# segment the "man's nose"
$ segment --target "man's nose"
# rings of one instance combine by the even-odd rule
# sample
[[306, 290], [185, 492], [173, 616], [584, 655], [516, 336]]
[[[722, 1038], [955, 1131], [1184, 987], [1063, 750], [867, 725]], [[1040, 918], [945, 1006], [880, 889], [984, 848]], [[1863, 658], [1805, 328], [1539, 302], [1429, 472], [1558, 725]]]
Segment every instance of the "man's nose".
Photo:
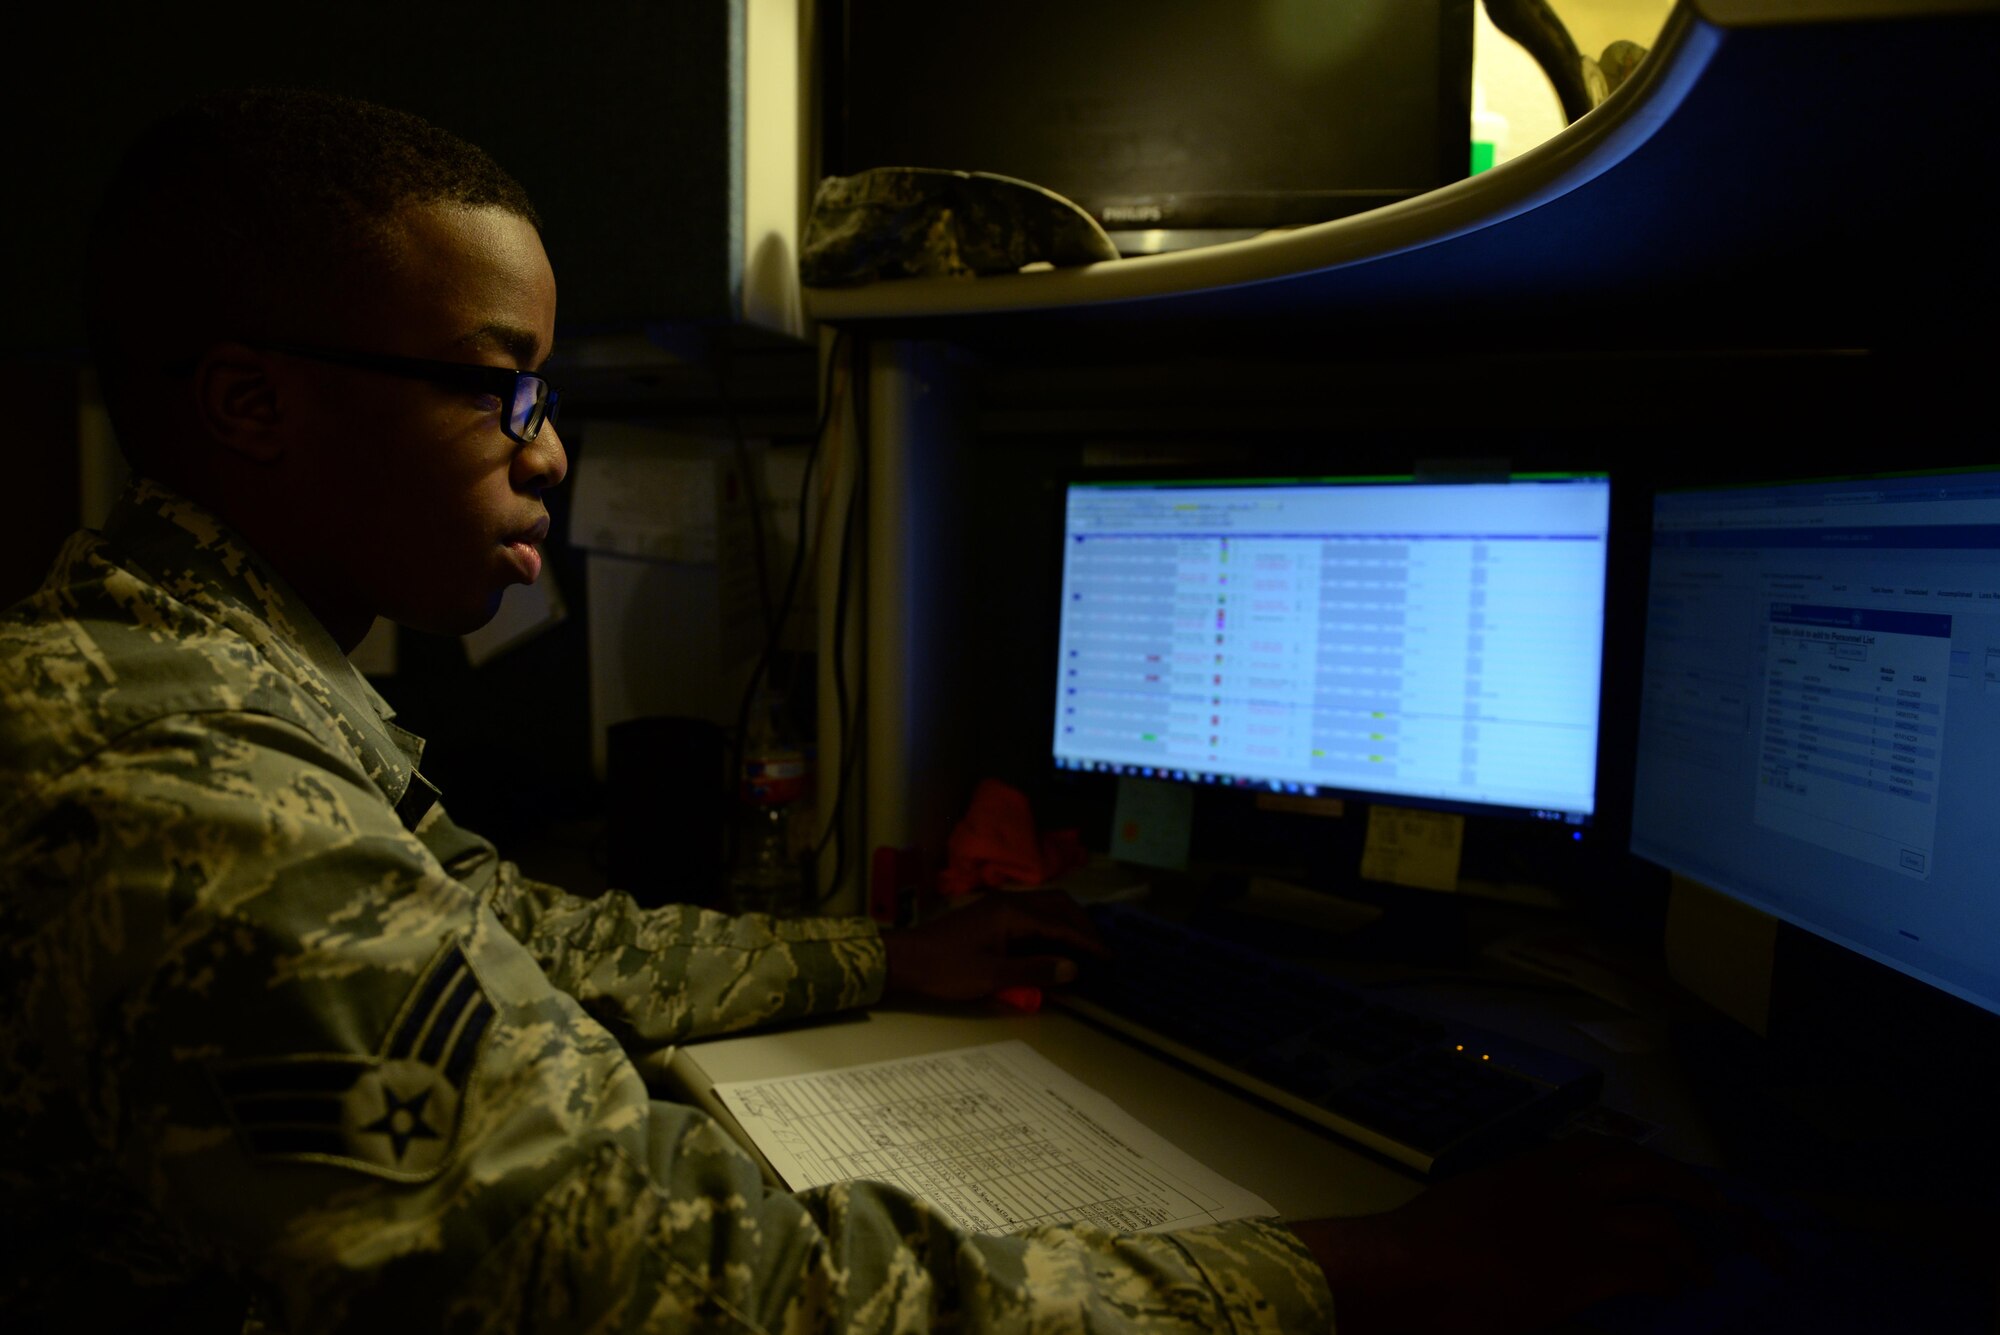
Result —
[[514, 478], [517, 489], [539, 493], [558, 486], [567, 474], [567, 455], [553, 422], [545, 422], [533, 441], [521, 447], [514, 456]]

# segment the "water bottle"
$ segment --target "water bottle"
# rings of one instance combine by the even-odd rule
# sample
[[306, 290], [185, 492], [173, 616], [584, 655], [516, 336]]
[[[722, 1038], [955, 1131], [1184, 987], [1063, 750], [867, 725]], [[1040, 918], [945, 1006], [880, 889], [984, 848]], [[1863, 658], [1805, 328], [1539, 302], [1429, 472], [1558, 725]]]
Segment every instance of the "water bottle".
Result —
[[806, 911], [806, 866], [800, 854], [799, 823], [807, 789], [808, 765], [803, 751], [765, 732], [747, 741], [737, 802], [735, 852], [730, 871], [728, 897], [731, 912], [796, 916]]

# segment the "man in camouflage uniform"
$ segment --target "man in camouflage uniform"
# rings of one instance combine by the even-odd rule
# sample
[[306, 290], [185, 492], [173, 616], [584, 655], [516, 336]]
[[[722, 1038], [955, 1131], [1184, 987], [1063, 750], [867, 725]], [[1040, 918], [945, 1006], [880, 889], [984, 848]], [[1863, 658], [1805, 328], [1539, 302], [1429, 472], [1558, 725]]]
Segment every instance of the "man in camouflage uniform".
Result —
[[321, 95], [261, 93], [212, 97], [154, 129], [120, 167], [93, 241], [93, 338], [108, 403], [137, 477], [104, 529], [72, 538], [39, 591], [0, 620], [0, 1196], [14, 1225], [5, 1298], [8, 1327], [225, 1329], [254, 1308], [280, 1329], [539, 1330], [1312, 1330], [1332, 1323], [1327, 1271], [1349, 1257], [1357, 1327], [1412, 1273], [1404, 1232], [1251, 1220], [1166, 1235], [1119, 1235], [1082, 1225], [973, 1237], [895, 1189], [859, 1182], [791, 1195], [767, 1190], [751, 1160], [699, 1111], [650, 1099], [629, 1057], [679, 1040], [874, 1003], [887, 991], [944, 999], [1068, 976], [1068, 960], [1005, 954], [1024, 936], [1092, 949], [1075, 909], [1057, 896], [1007, 896], [886, 940], [866, 919], [783, 921], [576, 898], [529, 879], [449, 818], [420, 769], [423, 749], [344, 657], [376, 617], [455, 634], [485, 622], [507, 584], [536, 578], [549, 489], [567, 464], [534, 375], [553, 338], [555, 286], [526, 196], [479, 151], [403, 114]]

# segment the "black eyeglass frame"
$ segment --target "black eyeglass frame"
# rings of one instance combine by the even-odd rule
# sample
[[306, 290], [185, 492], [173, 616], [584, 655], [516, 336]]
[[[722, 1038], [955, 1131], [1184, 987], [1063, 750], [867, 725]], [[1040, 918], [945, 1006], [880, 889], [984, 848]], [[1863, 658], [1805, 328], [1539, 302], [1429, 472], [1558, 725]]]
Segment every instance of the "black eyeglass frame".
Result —
[[[251, 346], [298, 357], [424, 381], [454, 389], [493, 394], [507, 406], [500, 422], [504, 433], [519, 444], [529, 444], [537, 437], [543, 424], [555, 418], [561, 396], [540, 373], [487, 365], [451, 362], [330, 348], [287, 342], [255, 342]], [[524, 382], [537, 388], [525, 427], [517, 430], [513, 423]], [[169, 373], [192, 371], [192, 365], [167, 367]]]
[[[319, 347], [287, 342], [271, 342], [254, 345], [270, 350], [315, 360], [426, 381], [451, 388], [496, 394], [509, 409], [502, 416], [501, 427], [509, 438], [524, 445], [533, 442], [544, 423], [555, 418], [561, 396], [540, 373], [486, 365], [451, 362]], [[525, 426], [517, 430], [513, 423], [524, 382], [539, 388]]]

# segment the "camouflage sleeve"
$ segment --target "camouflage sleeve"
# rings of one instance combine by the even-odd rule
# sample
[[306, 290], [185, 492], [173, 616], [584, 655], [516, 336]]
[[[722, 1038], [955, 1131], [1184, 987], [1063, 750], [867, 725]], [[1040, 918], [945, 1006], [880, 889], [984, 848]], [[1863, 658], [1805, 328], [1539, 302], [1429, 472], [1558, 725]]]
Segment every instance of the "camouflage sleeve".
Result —
[[1292, 1231], [1274, 1220], [1243, 1220], [1173, 1233], [1120, 1234], [1084, 1225], [1046, 1226], [1011, 1236], [968, 1235], [919, 1201], [881, 1184], [857, 1180], [790, 1196], [763, 1189], [756, 1169], [710, 1120], [694, 1110], [656, 1103], [651, 1111], [649, 1162], [606, 1149], [581, 1175], [562, 1184], [481, 1266], [478, 1277], [448, 1308], [448, 1329], [486, 1334], [517, 1330], [522, 1308], [554, 1294], [581, 1328], [640, 1331], [922, 1332], [1144, 1331], [1158, 1335], [1210, 1335], [1221, 1332], [1303, 1335], [1334, 1329], [1323, 1275]]
[[760, 915], [732, 917], [685, 904], [643, 908], [621, 891], [586, 899], [524, 876], [513, 862], [500, 862], [484, 898], [499, 918], [528, 949], [554, 984], [573, 996], [635, 1052], [678, 1041], [871, 1004], [881, 997], [885, 975], [884, 952], [876, 926], [865, 918], [776, 919]]
[[1008, 1237], [970, 1236], [892, 1188], [859, 1182], [798, 1195], [767, 1191], [753, 1162], [698, 1110], [652, 1100], [616, 1039], [549, 979], [528, 949], [398, 821], [366, 779], [294, 726], [248, 714], [158, 722], [37, 795], [7, 854], [9, 876], [54, 906], [32, 950], [43, 985], [27, 993], [27, 1027], [65, 1066], [37, 1098], [75, 1090], [78, 1112], [62, 1143], [80, 1134], [185, 1245], [245, 1277], [297, 1335], [336, 1330], [853, 1331], [1106, 1329], [1280, 1331], [1326, 1329], [1331, 1305], [1321, 1274], [1288, 1229], [1254, 1220], [1169, 1235], [1121, 1235], [1073, 1225]]

